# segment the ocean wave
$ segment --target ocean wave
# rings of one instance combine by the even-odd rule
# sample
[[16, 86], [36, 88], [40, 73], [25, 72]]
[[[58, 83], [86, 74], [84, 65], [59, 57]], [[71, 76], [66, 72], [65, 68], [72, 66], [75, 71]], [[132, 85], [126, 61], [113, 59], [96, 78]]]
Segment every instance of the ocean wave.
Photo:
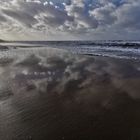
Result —
[[[33, 50], [44, 49], [47, 47], [53, 48], [57, 48], [67, 50], [72, 53], [77, 54], [95, 55], [102, 56], [113, 57], [117, 58], [130, 59], [136, 59], [140, 60], [140, 41], [117, 41], [113, 40], [115, 41], [34, 41], [26, 42], [28, 41], [22, 42], [14, 42], [6, 44], [5, 42], [5, 46], [8, 46], [9, 50], [9, 55], [13, 54], [13, 52], [18, 53], [20, 52], [16, 50], [14, 50], [10, 48], [15, 48], [16, 45], [16, 49], [19, 48], [22, 49], [22, 54], [24, 51], [24, 50], [28, 49], [28, 48], [33, 51]], [[3, 49], [1, 49], [0, 52], [2, 52]], [[4, 45], [3, 43], [2, 45]]]

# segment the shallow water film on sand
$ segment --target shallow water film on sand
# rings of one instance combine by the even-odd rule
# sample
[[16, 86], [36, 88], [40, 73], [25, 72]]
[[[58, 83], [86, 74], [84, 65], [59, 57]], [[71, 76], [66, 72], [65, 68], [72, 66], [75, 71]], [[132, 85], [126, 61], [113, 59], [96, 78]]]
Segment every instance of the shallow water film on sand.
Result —
[[[130, 43], [127, 48], [127, 51], [133, 55], [123, 55], [122, 50], [118, 50], [114, 49], [114, 52], [108, 49], [103, 54], [111, 54], [110, 56], [98, 55], [94, 54], [96, 50], [102, 54], [105, 47], [100, 47], [97, 49], [86, 45], [82, 48], [88, 48], [90, 55], [85, 50], [84, 53], [76, 52], [80, 54], [73, 54], [72, 48], [70, 49], [64, 49], [64, 45], [60, 47], [57, 42], [58, 48], [54, 47], [45, 47], [44, 44], [40, 47], [32, 45], [33, 46], [25, 45], [9, 45], [1, 46], [0, 57], [0, 140], [81, 140], [136, 140], [140, 139], [140, 69], [139, 50], [136, 46], [132, 48]], [[120, 55], [116, 55], [119, 51]], [[111, 47], [107, 44], [109, 49]], [[126, 46], [124, 48], [126, 51]]]

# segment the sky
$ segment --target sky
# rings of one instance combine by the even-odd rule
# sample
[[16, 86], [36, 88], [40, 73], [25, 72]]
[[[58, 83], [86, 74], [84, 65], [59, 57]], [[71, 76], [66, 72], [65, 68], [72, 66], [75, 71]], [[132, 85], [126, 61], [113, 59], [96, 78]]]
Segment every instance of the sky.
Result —
[[140, 40], [140, 0], [0, 0], [0, 38], [8, 40]]

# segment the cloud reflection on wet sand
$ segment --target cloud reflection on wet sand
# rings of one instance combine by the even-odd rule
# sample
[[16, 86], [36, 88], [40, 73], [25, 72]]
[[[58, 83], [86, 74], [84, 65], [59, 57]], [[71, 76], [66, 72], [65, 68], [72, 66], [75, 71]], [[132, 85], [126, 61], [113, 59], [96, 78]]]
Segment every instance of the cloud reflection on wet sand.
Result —
[[21, 57], [20, 55], [3, 61], [0, 60], [0, 115], [0, 139], [9, 140], [24, 140], [28, 139], [39, 140], [43, 140], [47, 139], [52, 140], [59, 140], [63, 139], [70, 140], [92, 140], [90, 139], [103, 140], [109, 139], [118, 140], [129, 140], [133, 139], [135, 140], [140, 138], [139, 132], [140, 130], [140, 109], [139, 111], [140, 103], [140, 95], [139, 93], [140, 89], [139, 85], [140, 81], [140, 63], [135, 61], [99, 57], [95, 57], [79, 55], [73, 55], [66, 52], [56, 50], [61, 53], [56, 53], [55, 49], [52, 49], [50, 54], [48, 48], [46, 55], [43, 51], [38, 53], [34, 52], [30, 54]]

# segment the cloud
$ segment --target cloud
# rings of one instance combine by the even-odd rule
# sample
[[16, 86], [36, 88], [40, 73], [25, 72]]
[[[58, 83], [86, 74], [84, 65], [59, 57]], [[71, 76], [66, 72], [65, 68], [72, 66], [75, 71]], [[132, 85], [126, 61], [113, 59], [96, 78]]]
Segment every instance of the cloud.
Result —
[[2, 22], [6, 22], [6, 18], [4, 16], [0, 15], [0, 24]]
[[139, 14], [140, 4], [139, 0], [129, 1], [131, 0], [98, 0], [94, 1], [90, 0], [86, 1], [87, 0], [58, 0], [60, 1], [52, 0], [23, 0], [25, 1], [19, 0], [20, 1], [14, 0], [9, 0], [6, 2], [3, 0], [0, 3], [1, 4], [0, 11], [1, 11], [0, 20], [1, 32], [6, 33], [10, 32], [11, 34], [14, 33], [20, 36], [34, 37], [43, 37], [44, 35], [53, 37], [56, 33], [56, 37], [60, 38], [61, 37], [57, 34], [61, 34], [63, 38], [69, 38], [70, 36], [84, 38], [85, 34], [85, 39], [92, 35], [96, 38], [96, 34], [102, 34], [98, 37], [106, 36], [104, 34], [110, 30], [110, 34], [114, 34], [113, 30], [118, 30], [116, 37], [131, 32], [132, 35], [129, 34], [125, 37], [133, 37], [138, 34], [139, 26]]
[[34, 18], [30, 15], [26, 13], [25, 13], [22, 11], [15, 10], [17, 11], [9, 10], [4, 10], [6, 9], [2, 10], [4, 14], [5, 14], [10, 17], [11, 17], [15, 20], [21, 23], [22, 24], [24, 25], [22, 26], [32, 27], [32, 23], [33, 25], [36, 21], [37, 22], [35, 18]]
[[94, 10], [90, 11], [91, 16], [95, 17], [98, 22], [101, 26], [108, 25], [110, 25], [114, 23], [117, 19], [116, 15], [114, 13], [115, 9], [116, 11], [116, 6], [114, 4], [110, 3], [109, 3], [107, 4], [106, 4], [102, 7], [97, 8]]
[[133, 2], [132, 2], [125, 4], [116, 11], [116, 14], [118, 18], [117, 24], [118, 24], [123, 27], [126, 28], [130, 29], [131, 27], [131, 29], [135, 29], [139, 30], [140, 26], [140, 14], [139, 16], [140, 8], [140, 3], [139, 1], [135, 1]]

